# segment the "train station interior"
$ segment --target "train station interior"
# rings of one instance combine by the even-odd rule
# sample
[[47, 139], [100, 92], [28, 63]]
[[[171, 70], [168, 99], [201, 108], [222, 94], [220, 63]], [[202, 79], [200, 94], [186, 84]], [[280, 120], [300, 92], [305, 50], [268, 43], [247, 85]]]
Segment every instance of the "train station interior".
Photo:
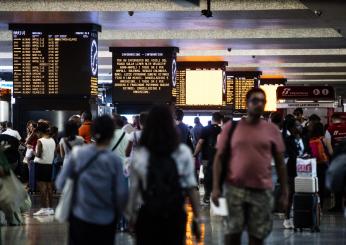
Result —
[[[262, 242], [252, 239], [251, 220], [236, 226], [246, 231], [241, 235], [240, 244], [292, 244], [337, 245], [346, 244], [346, 213], [344, 206], [346, 171], [346, 146], [340, 151], [336, 150], [346, 139], [346, 2], [335, 0], [184, 0], [16, 0], [1, 0], [0, 6], [0, 239], [0, 245], [43, 245], [82, 244], [71, 242], [71, 228], [67, 222], [59, 222], [56, 208], [62, 197], [61, 190], [53, 185], [52, 214], [36, 215], [40, 211], [42, 200], [41, 188], [32, 188], [28, 148], [30, 122], [49, 122], [50, 129], [56, 128], [56, 138], [67, 139], [63, 134], [68, 121], [75, 116], [84, 125], [87, 119], [107, 115], [113, 118], [116, 130], [121, 129], [124, 133], [111, 149], [120, 149], [123, 136], [132, 143], [137, 141], [135, 132], [132, 141], [127, 134], [126, 124], [137, 127], [145, 136], [147, 128], [141, 124], [141, 114], [156, 105], [164, 105], [173, 110], [178, 126], [181, 120], [191, 129], [188, 134], [192, 144], [189, 151], [196, 169], [198, 201], [200, 208], [200, 219], [196, 221], [193, 201], [185, 203], [187, 218], [184, 244], [212, 245], [235, 244], [227, 240], [227, 222], [233, 218], [229, 214], [235, 212], [229, 207], [228, 215], [217, 215], [213, 202], [214, 195], [206, 188], [208, 164], [215, 164], [222, 140], [227, 134], [222, 132], [224, 124], [214, 116], [218, 113], [241, 126], [251, 112], [249, 104], [264, 103], [262, 118], [274, 124], [274, 115], [280, 115], [279, 127], [284, 137], [293, 133], [284, 122], [292, 120], [301, 127], [301, 135], [316, 119], [323, 127], [322, 149], [328, 156], [326, 168], [333, 169], [332, 160], [344, 157], [343, 193], [328, 190], [321, 196], [326, 184], [319, 177], [313, 191], [318, 200], [323, 199], [323, 208], [318, 201], [316, 226], [299, 228], [295, 210], [295, 197], [300, 193], [296, 183], [290, 218], [281, 210], [272, 211], [273, 226]], [[1, 195], [11, 196], [11, 191], [6, 190], [6, 179], [16, 176], [25, 189], [29, 201], [28, 208], [19, 214], [18, 223], [9, 222]], [[198, 150], [203, 141], [193, 138], [197, 116], [203, 126], [219, 124], [221, 132], [213, 146], [213, 159], [208, 159], [205, 167]], [[309, 154], [295, 156], [294, 175], [314, 178], [319, 174], [319, 161], [312, 149]], [[9, 130], [19, 132], [18, 161], [6, 177], [2, 154], [6, 155], [6, 138], [1, 138]], [[121, 216], [120, 222], [114, 224], [115, 238], [114, 245], [150, 244], [139, 242], [138, 235], [125, 217]], [[275, 199], [282, 180], [274, 149], [266, 170], [273, 180], [269, 188]], [[47, 148], [40, 143], [40, 154], [35, 146], [31, 158], [37, 160]], [[87, 140], [77, 128], [85, 143], [97, 142], [98, 133]], [[284, 157], [289, 160], [287, 141], [280, 139], [285, 144]], [[195, 220], [199, 225], [200, 239], [196, 239]], [[266, 98], [251, 98], [263, 91]], [[125, 166], [133, 154], [126, 152]], [[53, 170], [52, 183], [60, 178]], [[271, 144], [279, 152], [281, 144]], [[262, 201], [264, 206], [271, 206], [270, 201]], [[64, 173], [62, 162], [57, 171]], [[234, 158], [232, 140], [230, 158]], [[242, 138], [236, 127], [234, 135]], [[245, 219], [252, 217], [247, 209]], [[101, 237], [98, 244], [107, 244]], [[117, 124], [117, 118], [122, 120], [123, 125]], [[183, 112], [183, 119], [179, 119], [179, 112]], [[129, 194], [133, 186], [129, 180]], [[167, 241], [160, 245], [174, 245]], [[312, 148], [311, 137], [307, 143]], [[284, 223], [291, 219], [291, 226]], [[215, 165], [212, 175], [215, 181]], [[148, 118], [155, 113], [150, 110]], [[329, 150], [328, 141], [334, 151]], [[244, 137], [251, 139], [251, 134]], [[256, 192], [256, 187], [249, 189]]]

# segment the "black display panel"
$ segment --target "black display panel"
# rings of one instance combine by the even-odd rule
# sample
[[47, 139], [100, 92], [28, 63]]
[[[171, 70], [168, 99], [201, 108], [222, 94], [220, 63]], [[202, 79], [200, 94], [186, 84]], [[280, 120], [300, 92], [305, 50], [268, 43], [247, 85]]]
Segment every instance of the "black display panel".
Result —
[[49, 24], [45, 25], [31, 24], [26, 25], [18, 24], [10, 24], [10, 28], [13, 36], [13, 71], [14, 93], [14, 97], [84, 97], [97, 96], [98, 70], [98, 36], [99, 26], [90, 24]]
[[172, 93], [176, 106], [186, 109], [197, 110], [210, 110], [230, 108], [231, 104], [229, 104], [227, 98], [229, 95], [229, 91], [225, 74], [225, 69], [228, 62], [177, 62], [177, 68], [176, 83], [173, 84]]
[[258, 87], [258, 82], [259, 78], [262, 73], [260, 72], [234, 72], [228, 71], [227, 73], [226, 71], [227, 85], [227, 104], [231, 104], [234, 110], [237, 111], [242, 111], [246, 110], [247, 107], [246, 102], [246, 95], [248, 91], [254, 87]]
[[119, 47], [113, 47], [109, 49], [112, 53], [112, 64], [113, 98], [114, 104], [140, 104], [165, 103], [171, 101], [171, 90], [172, 86], [175, 82], [176, 62], [176, 53], [178, 52], [178, 48], [172, 47]]

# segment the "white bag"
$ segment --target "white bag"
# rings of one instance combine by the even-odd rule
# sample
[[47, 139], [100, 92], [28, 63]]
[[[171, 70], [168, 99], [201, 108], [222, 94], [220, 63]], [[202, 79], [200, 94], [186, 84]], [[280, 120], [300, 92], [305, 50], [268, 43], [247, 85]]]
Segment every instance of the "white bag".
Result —
[[71, 212], [72, 202], [74, 187], [74, 180], [70, 178], [68, 178], [65, 184], [55, 212], [55, 219], [61, 223], [69, 221], [68, 220]]
[[319, 191], [318, 186], [318, 178], [316, 177], [299, 177], [299, 176], [295, 178], [295, 192], [298, 193], [316, 193]]
[[298, 158], [297, 159], [297, 166], [296, 164], [297, 172], [297, 176], [304, 177], [317, 177], [317, 163], [315, 158], [306, 159]]

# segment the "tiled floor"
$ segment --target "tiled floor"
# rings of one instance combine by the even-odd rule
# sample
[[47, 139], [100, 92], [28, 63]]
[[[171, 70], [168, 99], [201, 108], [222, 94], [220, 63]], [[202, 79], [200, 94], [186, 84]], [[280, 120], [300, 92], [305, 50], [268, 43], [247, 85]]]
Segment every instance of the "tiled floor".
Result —
[[[54, 221], [52, 217], [46, 217], [36, 218], [32, 217], [33, 209], [30, 213], [25, 215], [26, 225], [19, 227], [1, 227], [1, 245], [61, 245], [66, 244], [66, 237], [67, 225], [59, 224]], [[346, 244], [346, 219], [341, 215], [324, 214], [321, 227], [321, 233], [312, 233], [308, 232], [298, 233], [288, 230], [282, 229], [282, 222], [277, 216], [275, 219], [274, 228], [272, 233], [267, 239], [266, 244], [281, 244], [279, 245], [303, 244], [326, 245], [333, 244], [337, 245]], [[222, 222], [215, 217], [210, 217], [208, 208], [203, 206], [203, 213], [206, 217], [204, 228], [204, 241], [199, 245], [206, 244], [217, 245], [222, 244]], [[117, 234], [117, 240], [116, 244], [121, 245], [130, 245], [135, 244], [128, 234], [124, 233]], [[187, 245], [197, 244], [190, 239], [187, 239]], [[246, 244], [247, 239], [244, 233], [243, 243]]]

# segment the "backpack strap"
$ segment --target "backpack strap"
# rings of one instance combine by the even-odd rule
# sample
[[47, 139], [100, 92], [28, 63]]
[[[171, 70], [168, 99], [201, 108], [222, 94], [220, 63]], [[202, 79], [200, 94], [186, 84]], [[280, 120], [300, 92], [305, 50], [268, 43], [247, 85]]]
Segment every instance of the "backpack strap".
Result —
[[119, 145], [125, 136], [126, 133], [124, 131], [121, 136], [115, 145], [112, 149], [112, 151], [116, 150], [116, 149]]
[[72, 147], [68, 140], [65, 138], [64, 141], [69, 150], [72, 150]]

